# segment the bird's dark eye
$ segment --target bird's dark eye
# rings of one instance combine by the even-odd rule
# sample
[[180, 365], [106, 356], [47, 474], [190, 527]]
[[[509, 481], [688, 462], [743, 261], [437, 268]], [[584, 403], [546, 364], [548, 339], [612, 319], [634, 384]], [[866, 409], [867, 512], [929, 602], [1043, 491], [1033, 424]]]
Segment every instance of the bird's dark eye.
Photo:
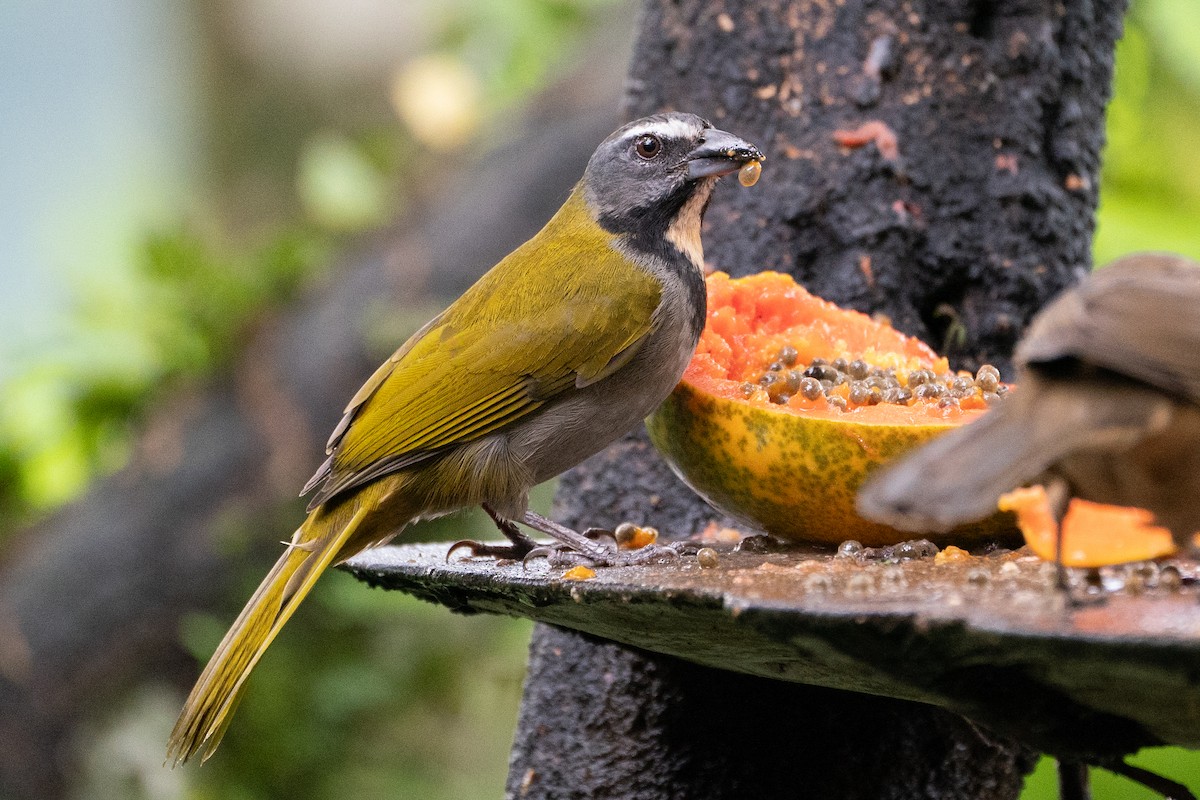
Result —
[[647, 134], [638, 138], [635, 148], [637, 153], [641, 158], [649, 160], [655, 158], [661, 151], [662, 147], [660, 139], [653, 135]]

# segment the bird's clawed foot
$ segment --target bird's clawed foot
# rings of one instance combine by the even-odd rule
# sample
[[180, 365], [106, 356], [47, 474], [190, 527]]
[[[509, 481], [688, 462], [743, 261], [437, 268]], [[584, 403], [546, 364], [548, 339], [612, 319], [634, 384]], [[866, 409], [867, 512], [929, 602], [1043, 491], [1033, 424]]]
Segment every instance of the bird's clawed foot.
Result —
[[446, 553], [446, 562], [457, 551], [468, 551], [471, 558], [483, 558], [506, 559], [513, 561], [519, 561], [529, 558], [529, 554], [541, 548], [540, 544], [524, 535], [527, 542], [513, 543], [509, 546], [499, 542], [482, 542], [471, 539], [461, 539], [454, 543]]
[[522, 519], [523, 524], [554, 537], [555, 543], [538, 547], [525, 556], [526, 563], [532, 558], [546, 557], [551, 567], [572, 566], [630, 566], [679, 560], [684, 555], [693, 554], [699, 549], [695, 544], [684, 542], [639, 544], [635, 537], [631, 542], [620, 528], [615, 532], [593, 527], [580, 533], [528, 510]]
[[1105, 605], [1108, 601], [1103, 586], [1099, 584], [1099, 573], [1089, 574], [1088, 579], [1082, 586], [1073, 585], [1067, 568], [1059, 562], [1056, 566], [1055, 587], [1062, 597], [1066, 608], [1074, 610]]
[[595, 552], [617, 551], [617, 540], [613, 531], [601, 528], [589, 528], [578, 534], [596, 546], [593, 551], [590, 544], [588, 553], [581, 552], [572, 545], [557, 541], [539, 545], [523, 557], [523, 562], [527, 565], [532, 559], [545, 558], [551, 567], [594, 566], [598, 564], [589, 554]]
[[542, 544], [521, 533], [514, 521], [501, 516], [485, 503], [484, 508], [511, 543], [507, 544], [462, 540], [451, 545], [446, 556], [447, 560], [456, 552], [465, 548], [471, 555], [517, 560], [527, 564], [533, 559], [544, 558], [552, 568], [580, 566], [627, 566], [676, 561], [686, 555], [695, 555], [699, 545], [687, 542], [656, 543], [653, 530], [626, 525], [620, 526], [616, 532], [600, 528], [589, 528], [581, 533], [561, 525], [535, 512], [527, 511], [521, 519], [522, 523], [555, 539], [552, 543]]
[[447, 562], [457, 550], [468, 549], [471, 557], [490, 557], [509, 560], [526, 560], [531, 552], [540, 549], [542, 545], [522, 532], [514, 522], [498, 515], [489, 505], [483, 503], [483, 508], [510, 543], [504, 544], [464, 539], [451, 544], [446, 554]]
[[[602, 567], [628, 566], [677, 561], [686, 555], [694, 555], [698, 548], [695, 544], [684, 542], [676, 542], [664, 544], [654, 543], [628, 550], [617, 547], [610, 531], [601, 531], [608, 536], [597, 537], [594, 541], [596, 547], [584, 552], [577, 550], [575, 546], [558, 542], [538, 547], [524, 557], [525, 563], [537, 558], [545, 558], [552, 568], [567, 568], [575, 566]], [[602, 529], [590, 529], [581, 535], [587, 536], [590, 532]]]

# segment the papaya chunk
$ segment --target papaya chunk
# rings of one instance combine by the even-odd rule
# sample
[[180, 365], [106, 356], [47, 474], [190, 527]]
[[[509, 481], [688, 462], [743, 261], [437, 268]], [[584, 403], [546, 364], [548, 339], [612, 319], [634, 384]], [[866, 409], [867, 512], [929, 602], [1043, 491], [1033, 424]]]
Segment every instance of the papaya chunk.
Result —
[[[1089, 568], [1168, 557], [1176, 554], [1176, 547], [1168, 530], [1154, 524], [1153, 514], [1144, 509], [1095, 503], [1076, 498], [1071, 501], [1063, 518], [1062, 562], [1065, 566]], [[1044, 488], [1040, 485], [1011, 491], [1000, 498], [999, 509], [1016, 512], [1018, 525], [1028, 546], [1037, 556], [1048, 561], [1055, 559], [1057, 529]]]

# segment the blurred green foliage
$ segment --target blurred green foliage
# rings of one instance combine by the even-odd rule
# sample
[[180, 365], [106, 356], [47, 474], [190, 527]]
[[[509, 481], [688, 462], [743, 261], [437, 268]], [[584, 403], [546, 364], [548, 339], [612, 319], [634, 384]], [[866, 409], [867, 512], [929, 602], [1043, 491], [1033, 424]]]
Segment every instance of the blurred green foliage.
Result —
[[[480, 617], [447, 619], [447, 611], [395, 593], [369, 590], [340, 572], [326, 577], [302, 613], [303, 625], [277, 641], [254, 675], [253, 684], [216, 758], [207, 768], [188, 770], [195, 782], [190, 798], [260, 798], [408, 797], [435, 800], [499, 796], [523, 672], [522, 661], [529, 626]], [[227, 621], [202, 618], [189, 625], [188, 641], [200, 661], [206, 659], [224, 632]]]
[[[98, 274], [77, 286], [74, 325], [44, 352], [26, 354], [12, 376], [0, 382], [0, 538], [81, 492], [94, 475], [121, 467], [138, 422], [160, 397], [229, 364], [237, 341], [258, 316], [289, 301], [351, 235], [392, 219], [405, 204], [400, 187], [413, 177], [413, 138], [378, 104], [340, 129], [336, 120], [297, 100], [270, 75], [251, 79], [218, 75], [210, 80], [224, 90], [224, 106], [211, 110], [218, 127], [234, 129], [237, 147], [221, 138], [216, 171], [251, 174], [253, 200], [270, 199], [251, 219], [230, 219], [231, 214], [248, 214], [241, 174], [223, 176], [231, 185], [210, 187], [207, 211], [172, 228], [149, 233], [135, 254], [131, 279]], [[491, 0], [443, 4], [428, 46], [464, 64], [477, 76], [484, 101], [480, 126], [510, 118], [514, 109], [546, 83], [614, 0]]]
[[[162, 398], [229, 369], [256, 322], [321, 279], [332, 258], [354, 235], [396, 218], [406, 206], [403, 187], [418, 180], [414, 134], [398, 123], [379, 86], [342, 87], [331, 100], [301, 96], [214, 43], [220, 63], [212, 66], [214, 176], [197, 213], [176, 226], [149, 232], [137, 248], [128, 280], [100, 274], [78, 285], [74, 324], [48, 352], [27, 355], [13, 379], [0, 383], [0, 538], [77, 494], [98, 474], [118, 470], [126, 461], [139, 425]], [[153, 678], [130, 693], [128, 702], [94, 719], [78, 736], [82, 762], [73, 797], [136, 799], [406, 797], [451, 800], [500, 796], [518, 704], [530, 623], [515, 620], [461, 617], [395, 593], [372, 592], [342, 573], [327, 575], [262, 662], [218, 755], [204, 768], [163, 771], [163, 744], [183, 697], [160, 689]], [[523, 101], [546, 84], [614, 0], [496, 0], [429, 4], [438, 16], [427, 48], [467, 65], [487, 100], [478, 121], [492, 142]], [[244, 567], [221, 612], [190, 616], [180, 637], [202, 663], [268, 565], [251, 558], [236, 558]], [[407, 539], [495, 536], [494, 526], [480, 514], [466, 514], [413, 529]], [[263, 535], [269, 524], [242, 520], [223, 536], [234, 553], [248, 552], [242, 538]], [[391, 308], [385, 328], [408, 323], [411, 314]], [[300, 517], [299, 507], [280, 510], [279, 526]], [[550, 497], [545, 487], [532, 500], [545, 511]]]
[[1200, 259], [1200, 161], [1195, 154], [1200, 151], [1200, 23], [1200, 0], [1133, 0], [1124, 37], [1118, 45], [1113, 99], [1108, 111], [1106, 148], [1102, 168], [1101, 197], [1094, 251], [1099, 265], [1134, 250], [1169, 250]]
[[60, 347], [29, 361], [30, 369], [0, 387], [0, 473], [11, 477], [0, 482], [0, 537], [37, 511], [68, 500], [97, 472], [116, 469], [124, 463], [130, 438], [144, 412], [165, 394], [230, 363], [242, 332], [261, 314], [293, 297], [305, 277], [326, 261], [333, 241], [310, 225], [275, 231], [264, 243], [240, 253], [183, 225], [178, 230], [149, 234], [139, 250], [132, 285], [108, 285], [99, 279], [78, 294], [74, 330]]
[[[286, 303], [316, 278], [348, 236], [393, 217], [405, 202], [399, 187], [410, 176], [404, 145], [412, 140], [389, 119], [372, 118], [343, 128], [325, 119], [295, 121], [246, 102], [242, 113], [247, 147], [265, 154], [256, 162], [248, 150], [228, 155], [225, 163], [275, 171], [273, 186], [291, 186], [265, 218], [234, 226], [217, 213], [148, 235], [139, 250], [133, 282], [114, 286], [101, 279], [80, 288], [76, 326], [53, 351], [40, 354], [0, 389], [0, 538], [37, 514], [68, 500], [96, 475], [122, 466], [138, 423], [162, 396], [229, 366], [246, 331], [267, 311]], [[400, 797], [455, 800], [500, 796], [516, 711], [528, 624], [512, 620], [463, 618], [394, 593], [371, 592], [343, 574], [326, 577], [263, 662], [219, 753], [205, 769], [187, 768], [181, 781], [135, 780], [135, 769], [119, 759], [94, 759], [76, 791], [79, 797], [263, 798]], [[1133, 249], [1169, 249], [1200, 258], [1200, 60], [1200, 0], [1135, 0], [1118, 57], [1115, 100], [1110, 108], [1096, 251], [1100, 263]], [[429, 46], [468, 65], [483, 86], [483, 120], [500, 120], [544, 83], [612, 0], [466, 0], [446, 5]], [[237, 607], [258, 581], [262, 565], [249, 564], [223, 615], [190, 618], [183, 636], [198, 660], [206, 659]], [[1200, 756], [1159, 748], [1134, 760], [1179, 780], [1200, 783]], [[142, 775], [155, 775], [175, 706], [169, 701], [134, 758]], [[489, 530], [485, 519], [451, 520], [423, 533], [433, 539], [476, 534]], [[1122, 779], [1099, 774], [1096, 798], [1151, 797]], [[1055, 797], [1052, 763], [1044, 762], [1029, 782], [1024, 800]], [[116, 736], [119, 715], [86, 738], [98, 753]], [[223, 203], [220, 189], [209, 203]]]
[[454, 11], [447, 15], [436, 43], [439, 48], [455, 53], [474, 68], [483, 79], [484, 117], [494, 119], [509, 112], [548, 82], [552, 70], [561, 63], [563, 57], [595, 24], [598, 11], [616, 4], [615, 0], [473, 0], [449, 4]]
[[[1174, 748], [1154, 748], [1145, 750], [1128, 761], [1193, 789], [1200, 786], [1200, 753]], [[1160, 795], [1128, 779], [1101, 768], [1092, 768], [1090, 771], [1094, 800], [1163, 800]], [[1043, 758], [1027, 780], [1020, 800], [1059, 800], [1057, 766], [1053, 759]]]

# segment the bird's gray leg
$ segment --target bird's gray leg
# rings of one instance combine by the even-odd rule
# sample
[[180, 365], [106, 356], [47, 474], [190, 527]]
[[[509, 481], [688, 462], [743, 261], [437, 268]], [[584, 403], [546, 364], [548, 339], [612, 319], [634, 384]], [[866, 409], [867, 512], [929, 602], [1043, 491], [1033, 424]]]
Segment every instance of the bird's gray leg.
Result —
[[[600, 529], [592, 528], [580, 533], [532, 511], [527, 511], [521, 521], [526, 525], [550, 536], [566, 548], [566, 552], [574, 553], [593, 563], [606, 563], [615, 551], [615, 536], [611, 532]], [[529, 557], [564, 555], [563, 548], [540, 547], [538, 550], [530, 553]], [[607, 546], [596, 540], [603, 535], [613, 538], [613, 546]]]
[[[1146, 769], [1129, 764], [1121, 760], [1099, 762], [1099, 766], [1139, 784], [1160, 795], [1166, 800], [1198, 800], [1197, 796], [1184, 785]], [[1060, 759], [1058, 763], [1059, 800], [1092, 800], [1088, 763]]]
[[592, 528], [580, 533], [532, 511], [526, 511], [520, 522], [555, 539], [556, 544], [542, 545], [520, 531], [515, 521], [502, 517], [486, 503], [481, 505], [502, 533], [510, 540], [511, 544], [496, 544], [471, 540], [461, 540], [451, 545], [447, 552], [446, 559], [459, 549], [468, 549], [473, 556], [528, 560], [544, 556], [555, 566], [582, 564], [600, 566], [624, 566], [678, 559], [681, 554], [696, 550], [695, 545], [680, 542], [663, 545], [652, 544], [632, 551], [623, 551], [617, 547], [614, 532], [598, 528]]
[[1067, 573], [1063, 561], [1063, 527], [1062, 523], [1071, 499], [1068, 484], [1064, 478], [1055, 476], [1046, 483], [1045, 487], [1051, 514], [1055, 522], [1056, 529], [1055, 536], [1055, 553], [1056, 583], [1059, 590], [1065, 593], [1070, 599], [1070, 588]]
[[1076, 596], [1071, 590], [1067, 570], [1063, 562], [1063, 546], [1064, 540], [1063, 521], [1073, 495], [1068, 480], [1060, 475], [1054, 475], [1044, 484], [1051, 512], [1056, 525], [1055, 546], [1056, 586], [1064, 595], [1068, 606], [1077, 607], [1092, 604], [1102, 604], [1107, 600], [1102, 594], [1092, 597]]

